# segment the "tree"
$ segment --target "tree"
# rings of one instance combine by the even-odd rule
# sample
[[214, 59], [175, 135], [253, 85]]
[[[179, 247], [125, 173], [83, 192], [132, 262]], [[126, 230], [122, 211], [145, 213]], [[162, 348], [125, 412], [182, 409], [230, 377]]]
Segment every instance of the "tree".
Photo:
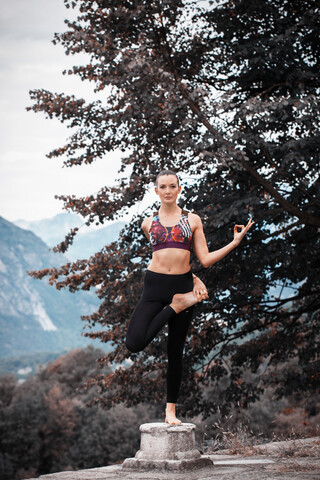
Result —
[[[123, 405], [118, 405], [107, 411], [97, 404], [88, 409], [87, 404], [96, 394], [96, 385], [89, 385], [84, 393], [80, 388], [85, 379], [100, 370], [96, 360], [102, 355], [102, 351], [90, 347], [71, 351], [45, 366], [34, 375], [30, 375], [21, 385], [14, 377], [8, 375], [0, 376], [0, 478], [6, 480], [18, 480], [24, 478], [34, 478], [42, 474], [73, 469], [83, 469], [118, 463], [131, 456], [138, 450], [140, 441], [139, 428], [140, 421], [149, 422], [159, 418], [157, 410], [149, 405], [143, 405], [127, 408]], [[102, 369], [103, 374], [107, 374], [110, 369]]]
[[[200, 2], [183, 0], [130, 0], [116, 3], [109, 0], [65, 1], [66, 7], [78, 7], [80, 12], [76, 21], [67, 22], [68, 31], [55, 35], [54, 43], [62, 44], [67, 54], [88, 53], [91, 62], [64, 72], [94, 83], [95, 89], [104, 99], [89, 103], [71, 96], [40, 90], [31, 91], [34, 112], [42, 111], [50, 118], [55, 117], [75, 129], [66, 145], [49, 153], [50, 158], [63, 157], [66, 166], [81, 165], [102, 157], [108, 162], [108, 152], [118, 149], [124, 152], [118, 183], [87, 197], [59, 196], [66, 209], [81, 213], [87, 225], [121, 217], [129, 207], [141, 200], [160, 168], [170, 167], [183, 174], [185, 186], [181, 202], [202, 217], [210, 250], [231, 241], [233, 223], [245, 223], [249, 214], [254, 216], [256, 228], [236, 251], [214, 266], [204, 271], [192, 257], [192, 269], [208, 285], [210, 300], [199, 305], [190, 333], [185, 358], [185, 375], [181, 400], [188, 415], [202, 412], [205, 416], [215, 411], [218, 403], [226, 410], [236, 403], [245, 406], [257, 399], [267, 384], [276, 384], [278, 397], [294, 392], [319, 391], [319, 229], [320, 225], [319, 170], [319, 7], [316, 1], [261, 0]], [[102, 360], [108, 364], [118, 363], [124, 367], [96, 380], [101, 389], [100, 402], [108, 406], [124, 401], [129, 405], [148, 399], [158, 402], [164, 392], [165, 329], [143, 353], [130, 355], [123, 342], [129, 317], [140, 294], [143, 274], [151, 255], [140, 229], [141, 216], [137, 216], [122, 232], [118, 240], [88, 259], [31, 273], [36, 278], [49, 277], [50, 284], [73, 291], [96, 287], [101, 304], [97, 312], [83, 318], [92, 330], [87, 335], [113, 344], [114, 350]], [[64, 253], [78, 231], [74, 228], [55, 249]], [[206, 384], [221, 390], [216, 403], [204, 394]]]

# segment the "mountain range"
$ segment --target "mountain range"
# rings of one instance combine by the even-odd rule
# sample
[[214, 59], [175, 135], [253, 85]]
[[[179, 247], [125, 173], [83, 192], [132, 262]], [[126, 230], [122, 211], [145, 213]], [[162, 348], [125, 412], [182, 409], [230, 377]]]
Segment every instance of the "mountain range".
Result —
[[[59, 253], [53, 253], [42, 239], [30, 230], [22, 228], [0, 216], [0, 358], [4, 359], [21, 356], [37, 354], [41, 352], [60, 352], [73, 348], [85, 346], [91, 343], [96, 347], [108, 350], [108, 346], [95, 342], [82, 336], [84, 325], [80, 317], [91, 313], [97, 309], [100, 301], [93, 291], [81, 291], [72, 293], [64, 289], [59, 291], [54, 287], [49, 285], [46, 276], [43, 280], [34, 279], [27, 274], [27, 270], [39, 270], [49, 267], [60, 266], [68, 262], [69, 258]], [[108, 243], [116, 238], [116, 232], [120, 230], [121, 225], [116, 225], [109, 236], [104, 235], [100, 230], [95, 241], [94, 231], [88, 232], [86, 238], [93, 252], [102, 247], [101, 242]], [[51, 219], [51, 235], [56, 234], [61, 242], [74, 219], [69, 219], [58, 217], [57, 222]], [[46, 220], [43, 225], [37, 222], [37, 228], [48, 233], [50, 223]], [[80, 258], [86, 258], [85, 252]]]
[[49, 247], [53, 247], [62, 241], [71, 228], [79, 227], [79, 229], [73, 243], [68, 249], [66, 256], [73, 261], [79, 259], [88, 258], [103, 247], [116, 239], [126, 222], [118, 221], [98, 229], [89, 228], [83, 223], [83, 219], [79, 215], [72, 213], [60, 213], [53, 217], [34, 221], [18, 220], [13, 223], [22, 228], [33, 232], [45, 242]]

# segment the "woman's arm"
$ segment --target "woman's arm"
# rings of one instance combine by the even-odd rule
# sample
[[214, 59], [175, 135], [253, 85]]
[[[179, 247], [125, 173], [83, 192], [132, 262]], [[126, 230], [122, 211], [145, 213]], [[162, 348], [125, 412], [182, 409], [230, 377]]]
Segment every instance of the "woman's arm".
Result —
[[148, 217], [144, 219], [141, 225], [141, 227], [144, 233], [148, 240], [149, 240], [149, 232], [151, 225], [152, 221], [152, 217]]
[[[195, 226], [193, 234], [193, 240], [194, 248], [196, 255], [200, 262], [203, 267], [207, 268], [217, 262], [223, 258], [235, 248], [237, 247], [247, 232], [254, 223], [251, 218], [246, 226], [242, 225], [235, 225], [234, 230], [234, 239], [230, 243], [223, 247], [210, 253], [207, 244], [203, 230], [202, 221], [198, 215], [192, 214], [192, 220]], [[238, 228], [242, 229], [238, 232]]]

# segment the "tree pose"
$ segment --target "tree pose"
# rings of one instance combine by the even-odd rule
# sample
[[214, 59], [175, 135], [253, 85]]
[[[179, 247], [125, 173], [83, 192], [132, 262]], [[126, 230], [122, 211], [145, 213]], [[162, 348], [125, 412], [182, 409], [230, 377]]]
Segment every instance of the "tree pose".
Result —
[[176, 417], [175, 409], [181, 381], [183, 349], [189, 325], [191, 321], [195, 304], [209, 297], [207, 289], [201, 280], [190, 272], [190, 251], [192, 243], [196, 255], [203, 267], [207, 268], [220, 260], [233, 250], [241, 241], [254, 222], [250, 219], [247, 225], [234, 225], [234, 240], [219, 250], [209, 252], [203, 230], [202, 221], [198, 215], [183, 210], [176, 204], [181, 188], [177, 174], [170, 170], [163, 170], [158, 174], [155, 184], [155, 192], [159, 196], [161, 204], [159, 211], [144, 220], [142, 226], [144, 233], [151, 242], [153, 250], [152, 260], [147, 269], [144, 280], [144, 287], [142, 295], [132, 314], [127, 331], [126, 346], [133, 353], [143, 350], [152, 340], [163, 326], [168, 322], [168, 337], [167, 350], [168, 356], [167, 379], [167, 401], [165, 415], [165, 422], [171, 424], [182, 424]]

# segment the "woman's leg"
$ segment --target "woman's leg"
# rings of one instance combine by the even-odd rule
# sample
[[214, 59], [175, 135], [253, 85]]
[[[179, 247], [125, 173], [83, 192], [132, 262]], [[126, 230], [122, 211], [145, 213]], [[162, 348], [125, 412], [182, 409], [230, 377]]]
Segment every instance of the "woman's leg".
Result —
[[193, 281], [191, 272], [179, 275], [170, 275], [158, 273], [147, 270], [144, 279], [144, 288], [143, 293], [131, 317], [127, 332], [126, 345], [129, 350], [134, 353], [141, 351], [149, 344], [165, 324], [179, 313], [194, 304], [198, 301], [192, 292], [193, 286]]
[[[127, 348], [134, 353], [144, 349], [151, 341], [163, 326], [167, 323], [169, 327], [168, 346], [167, 397], [166, 422], [177, 424], [182, 423], [175, 418], [175, 405], [180, 386], [182, 374], [182, 359], [185, 340], [190, 322], [192, 318], [194, 301], [187, 298], [187, 304], [181, 312], [180, 297], [191, 297], [193, 288], [193, 281], [191, 272], [179, 275], [172, 275], [160, 274], [155, 272], [147, 271], [145, 277], [143, 294], [136, 307], [131, 317], [127, 333], [126, 344]], [[173, 297], [178, 298], [178, 306], [177, 311], [170, 304], [174, 302]]]
[[135, 308], [130, 320], [127, 332], [126, 341], [126, 345], [129, 350], [134, 353], [141, 351], [147, 346], [166, 323], [172, 318], [176, 316], [176, 313], [169, 304], [172, 298], [171, 287], [172, 279], [170, 275], [160, 274], [147, 270], [144, 280], [144, 287], [142, 296]]
[[148, 300], [144, 294], [143, 294], [138, 303], [131, 317], [128, 328], [126, 338], [126, 346], [132, 353], [136, 353], [142, 350], [147, 346], [166, 323], [176, 315], [175, 311], [168, 305], [164, 306], [162, 303]]
[[169, 423], [181, 423], [175, 416], [175, 404], [176, 404], [180, 388], [183, 370], [183, 352], [188, 329], [192, 319], [194, 307], [192, 306], [179, 314], [173, 319], [169, 320], [168, 340], [167, 347], [168, 356], [167, 379], [167, 397], [166, 420]]
[[176, 403], [177, 400], [181, 382], [183, 367], [183, 352], [188, 329], [192, 319], [194, 307], [191, 308], [184, 311], [177, 315], [175, 319], [169, 321], [168, 338], [167, 348], [168, 356], [167, 381], [167, 403]]
[[193, 278], [191, 272], [187, 274], [177, 277], [172, 290], [173, 297], [170, 305], [173, 307], [176, 299], [183, 298], [187, 300], [188, 305], [181, 312], [181, 306], [175, 310], [177, 314], [173, 320], [169, 320], [168, 325], [168, 339], [167, 348], [168, 356], [167, 379], [167, 394], [166, 417], [166, 422], [173, 424], [181, 424], [181, 421], [176, 418], [175, 409], [181, 382], [183, 367], [183, 352], [185, 341], [190, 323], [192, 319], [194, 309], [193, 292]]

